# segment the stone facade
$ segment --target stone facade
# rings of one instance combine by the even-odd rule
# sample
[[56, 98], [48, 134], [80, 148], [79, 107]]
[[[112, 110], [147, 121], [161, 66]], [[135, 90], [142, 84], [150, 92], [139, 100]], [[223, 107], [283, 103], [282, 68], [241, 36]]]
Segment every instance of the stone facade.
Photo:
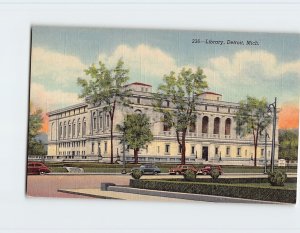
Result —
[[[253, 165], [254, 149], [252, 135], [241, 137], [236, 134], [234, 116], [238, 108], [238, 104], [224, 101], [222, 99], [222, 95], [211, 92], [205, 92], [200, 97], [201, 101], [197, 108], [197, 120], [195, 126], [190, 128], [187, 134], [186, 147], [186, 163], [214, 163], [244, 165]], [[110, 162], [110, 120], [108, 114], [102, 110], [104, 106], [94, 106], [86, 103], [82, 103], [73, 106], [49, 112], [48, 152], [47, 160], [56, 161], [85, 161]], [[176, 139], [176, 135], [174, 129], [168, 130], [160, 120], [162, 116], [153, 110], [152, 103], [152, 86], [142, 83], [133, 83], [124, 87], [132, 90], [131, 100], [132, 106], [128, 107], [117, 106], [113, 125], [122, 124], [125, 115], [130, 113], [137, 112], [145, 113], [150, 118], [151, 124], [151, 129], [154, 136], [154, 140], [139, 152], [139, 162], [153, 162], [180, 163], [180, 149]], [[114, 160], [122, 160], [123, 148], [120, 142], [120, 133], [114, 129]], [[257, 159], [258, 165], [264, 164], [264, 156], [265, 144], [264, 135], [260, 137], [257, 152]], [[271, 150], [271, 139], [267, 140], [267, 154], [268, 162], [270, 162]], [[133, 150], [126, 150], [126, 161], [133, 161]], [[275, 163], [278, 159], [278, 141], [276, 136]], [[167, 107], [172, 108], [171, 103], [165, 103]], [[269, 135], [271, 135], [272, 126], [268, 130]], [[278, 137], [278, 130], [276, 134]]]

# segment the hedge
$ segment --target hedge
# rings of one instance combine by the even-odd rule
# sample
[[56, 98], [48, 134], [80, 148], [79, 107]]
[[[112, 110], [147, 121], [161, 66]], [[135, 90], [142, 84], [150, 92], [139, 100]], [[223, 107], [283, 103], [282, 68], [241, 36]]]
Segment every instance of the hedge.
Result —
[[[269, 183], [268, 178], [222, 178], [222, 176], [219, 177], [219, 178], [214, 181], [214, 183], [229, 184], [239, 184], [254, 183], [258, 183], [256, 184], [263, 183]], [[196, 182], [206, 183], [210, 183], [212, 182], [212, 178], [203, 178], [199, 179], [199, 178], [194, 181]], [[288, 177], [286, 181], [286, 183], [297, 183], [297, 177]], [[165, 179], [165, 180], [169, 181], [173, 181], [180, 182], [184, 180], [180, 178], [179, 178], [177, 179]]]
[[296, 190], [287, 189], [283, 189], [279, 187], [273, 187], [271, 186], [267, 188], [260, 187], [248, 186], [245, 184], [233, 184], [211, 183], [187, 182], [183, 182], [164, 180], [130, 180], [130, 187], [143, 189], [147, 189], [165, 191], [176, 192], [211, 195], [231, 197], [238, 198], [250, 199], [267, 201], [278, 202], [292, 203], [296, 203]]

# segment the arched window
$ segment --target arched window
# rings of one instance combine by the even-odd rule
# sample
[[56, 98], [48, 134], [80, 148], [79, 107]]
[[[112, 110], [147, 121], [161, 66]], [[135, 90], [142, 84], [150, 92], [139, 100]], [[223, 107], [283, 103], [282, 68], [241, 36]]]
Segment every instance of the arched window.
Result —
[[220, 118], [218, 117], [217, 116], [214, 120], [214, 129], [213, 134], [219, 134], [220, 124]]
[[190, 132], [195, 132], [196, 130], [196, 124], [197, 123], [193, 122], [190, 124], [189, 131]]
[[136, 109], [134, 112], [137, 114], [142, 114], [142, 111], [140, 109]]
[[86, 134], [86, 122], [85, 118], [83, 118], [82, 127], [82, 135], [85, 136]]
[[63, 137], [66, 138], [67, 133], [67, 129], [66, 122], [64, 122], [64, 128]]
[[51, 125], [51, 140], [55, 139], [54, 138], [54, 134], [53, 136], [54, 132], [54, 121]]
[[110, 118], [108, 114], [107, 117], [106, 122], [108, 128], [110, 124]]
[[72, 137], [71, 136], [71, 121], [69, 121], [68, 124], [68, 138]]
[[168, 124], [166, 120], [166, 116], [164, 116], [163, 129], [163, 131], [170, 131], [170, 126]]
[[202, 133], [208, 133], [208, 126], [209, 120], [207, 116], [204, 116], [202, 120]]
[[103, 127], [103, 119], [102, 115], [99, 115], [99, 124], [101, 130]]
[[72, 126], [72, 137], [74, 138], [76, 135], [76, 122], [74, 118]]
[[80, 136], [81, 126], [80, 117], [77, 122], [77, 136], [79, 137]]
[[62, 124], [60, 121], [59, 133], [59, 137], [62, 138], [63, 134], [63, 131]]
[[231, 131], [231, 119], [229, 118], [227, 118], [225, 122], [225, 135], [230, 135]]
[[95, 111], [93, 114], [93, 129], [96, 130], [97, 123], [97, 119]]

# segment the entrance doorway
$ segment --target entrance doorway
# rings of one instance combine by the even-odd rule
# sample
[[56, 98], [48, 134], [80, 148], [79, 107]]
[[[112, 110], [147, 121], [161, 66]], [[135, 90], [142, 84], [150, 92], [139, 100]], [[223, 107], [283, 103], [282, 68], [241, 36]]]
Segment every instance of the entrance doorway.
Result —
[[207, 146], [203, 146], [202, 149], [202, 159], [206, 161], [208, 161], [208, 147]]

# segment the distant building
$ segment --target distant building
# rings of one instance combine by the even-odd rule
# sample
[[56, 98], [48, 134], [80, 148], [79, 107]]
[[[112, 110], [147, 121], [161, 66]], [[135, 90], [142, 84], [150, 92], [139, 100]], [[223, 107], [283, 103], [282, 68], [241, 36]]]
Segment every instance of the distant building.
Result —
[[[190, 127], [187, 134], [186, 147], [186, 163], [214, 163], [248, 165], [253, 165], [254, 151], [252, 134], [246, 137], [240, 137], [236, 132], [236, 127], [234, 117], [239, 105], [236, 103], [222, 101], [222, 95], [211, 92], [205, 92], [200, 96], [201, 102], [197, 107], [197, 119], [196, 124]], [[108, 113], [103, 111], [103, 106], [96, 106], [86, 103], [82, 103], [75, 105], [49, 112], [48, 152], [47, 160], [58, 161], [85, 161], [110, 162], [110, 119]], [[125, 115], [136, 112], [145, 113], [150, 119], [151, 123], [151, 129], [154, 136], [154, 140], [144, 148], [139, 151], [139, 161], [142, 162], [180, 163], [181, 153], [181, 149], [177, 143], [175, 129], [170, 129], [160, 121], [162, 115], [154, 111], [152, 105], [152, 86], [144, 83], [135, 82], [125, 86], [125, 88], [129, 88], [133, 91], [130, 99], [132, 103], [132, 108], [117, 106], [115, 115], [114, 124], [122, 124]], [[114, 129], [114, 160], [122, 160], [122, 146], [120, 143], [120, 133]], [[257, 161], [258, 165], [262, 165], [264, 161], [265, 140], [263, 134], [259, 140], [257, 152]], [[271, 139], [267, 140], [267, 155], [268, 161], [270, 164], [271, 148]], [[133, 150], [126, 149], [126, 161], [133, 161]], [[276, 155], [275, 162], [278, 158], [278, 141], [276, 137]], [[165, 107], [173, 108], [171, 102], [166, 102]], [[271, 136], [271, 126], [268, 131]]]

